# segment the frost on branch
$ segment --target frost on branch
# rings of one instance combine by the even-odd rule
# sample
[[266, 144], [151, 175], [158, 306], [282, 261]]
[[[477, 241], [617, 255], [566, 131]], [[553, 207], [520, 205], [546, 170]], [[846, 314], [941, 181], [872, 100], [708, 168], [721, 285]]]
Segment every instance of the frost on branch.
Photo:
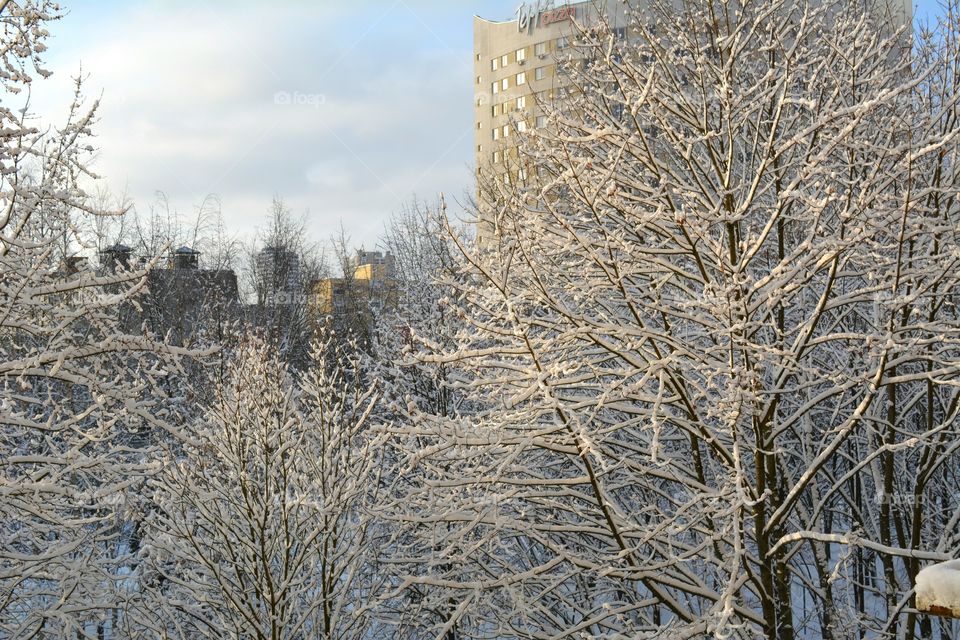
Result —
[[43, 131], [28, 122], [27, 88], [36, 75], [45, 76], [39, 58], [47, 34], [45, 25], [59, 15], [54, 2], [5, 2], [0, 17], [0, 84], [3, 88], [3, 104], [0, 108], [0, 497], [0, 637], [75, 637], [91, 631], [104, 631], [117, 617], [124, 576], [130, 570], [130, 504], [141, 481], [153, 468], [141, 449], [143, 433], [173, 430], [169, 417], [177, 411], [177, 397], [164, 397], [156, 389], [180, 372], [178, 353], [123, 325], [123, 312], [143, 286], [143, 272], [97, 273], [83, 257], [91, 248], [81, 230], [99, 216], [111, 215], [92, 208], [80, 182], [92, 176], [87, 164], [93, 148], [88, 143], [96, 105], [85, 109], [78, 87], [65, 124]]
[[188, 431], [183, 449], [171, 449], [163, 471], [148, 486], [151, 499], [138, 578], [143, 593], [133, 624], [150, 637], [206, 638], [237, 637], [287, 638], [314, 637], [360, 638], [367, 632], [368, 619], [357, 612], [370, 599], [380, 577], [373, 571], [374, 546], [366, 510], [376, 491], [376, 476], [380, 469], [380, 449], [366, 424], [377, 397], [376, 387], [361, 383], [357, 361], [328, 338], [316, 344], [312, 356], [320, 365], [296, 381], [276, 353], [254, 340], [242, 344], [208, 414]]
[[407, 520], [431, 538], [408, 543], [410, 557], [437, 558], [409, 579], [419, 601], [426, 601], [461, 633], [539, 637], [863, 637], [926, 634], [923, 622], [900, 613], [919, 561], [911, 551], [951, 548], [958, 538], [957, 470], [960, 265], [955, 81], [940, 60], [954, 60], [953, 36], [926, 43], [913, 61], [907, 34], [875, 3], [777, 1], [754, 3], [690, 1], [639, 3], [626, 40], [604, 28], [579, 34], [575, 58], [561, 68], [565, 100], [546, 104], [548, 125], [511, 136], [522, 145], [491, 173], [485, 166], [481, 202], [495, 232], [480, 251], [467, 251], [454, 296], [464, 324], [455, 347], [421, 354], [457, 373], [448, 378], [478, 411], [456, 416], [421, 415], [404, 447], [417, 481], [400, 487]]

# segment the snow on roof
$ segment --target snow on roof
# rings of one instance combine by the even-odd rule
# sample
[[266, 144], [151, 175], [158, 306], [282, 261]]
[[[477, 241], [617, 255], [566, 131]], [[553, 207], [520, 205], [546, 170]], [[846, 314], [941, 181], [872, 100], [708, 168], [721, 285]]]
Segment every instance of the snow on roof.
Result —
[[928, 566], [918, 573], [916, 579], [916, 609], [940, 615], [947, 615], [960, 617], [960, 560], [956, 559]]

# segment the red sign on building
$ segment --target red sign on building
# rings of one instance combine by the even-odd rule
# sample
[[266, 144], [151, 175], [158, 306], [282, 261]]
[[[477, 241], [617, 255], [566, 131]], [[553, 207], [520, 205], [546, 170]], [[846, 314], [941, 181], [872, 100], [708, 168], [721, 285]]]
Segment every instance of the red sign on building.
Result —
[[543, 13], [541, 17], [541, 26], [545, 27], [554, 23], [575, 19], [575, 8], [571, 6], [567, 6]]

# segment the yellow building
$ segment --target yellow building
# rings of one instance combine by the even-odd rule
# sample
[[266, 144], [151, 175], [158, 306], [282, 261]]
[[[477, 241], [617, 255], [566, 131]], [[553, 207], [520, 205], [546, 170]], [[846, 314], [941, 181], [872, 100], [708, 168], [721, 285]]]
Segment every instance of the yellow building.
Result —
[[315, 317], [331, 317], [335, 319], [352, 318], [366, 320], [396, 306], [398, 295], [398, 285], [395, 274], [395, 259], [390, 252], [369, 252], [360, 250], [348, 261], [352, 272], [351, 277], [322, 279], [314, 283], [312, 289], [312, 306]]

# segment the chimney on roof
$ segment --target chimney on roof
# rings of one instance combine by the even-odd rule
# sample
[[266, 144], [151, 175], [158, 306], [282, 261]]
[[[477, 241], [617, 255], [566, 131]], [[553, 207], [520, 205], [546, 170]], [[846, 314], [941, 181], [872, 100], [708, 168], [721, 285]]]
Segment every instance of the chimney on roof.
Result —
[[132, 252], [131, 248], [125, 245], [119, 243], [103, 249], [100, 253], [100, 263], [103, 268], [111, 273], [116, 273], [117, 269], [129, 269]]
[[180, 270], [197, 270], [199, 267], [199, 260], [200, 252], [186, 246], [182, 246], [174, 251], [172, 257], [173, 268]]

